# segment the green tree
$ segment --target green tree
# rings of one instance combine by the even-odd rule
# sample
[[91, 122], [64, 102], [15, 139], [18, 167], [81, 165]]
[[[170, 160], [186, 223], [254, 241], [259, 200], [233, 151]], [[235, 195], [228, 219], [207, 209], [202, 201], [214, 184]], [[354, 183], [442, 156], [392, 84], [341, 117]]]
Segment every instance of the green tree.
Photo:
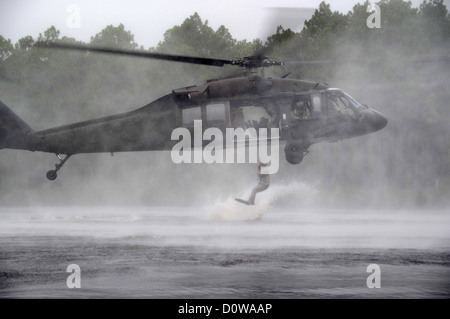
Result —
[[261, 40], [260, 39], [256, 39], [250, 42], [246, 40], [241, 40], [236, 42], [236, 44], [233, 49], [233, 57], [241, 57], [254, 55], [256, 52], [260, 52], [263, 48], [263, 44]]
[[337, 11], [332, 11], [329, 4], [321, 2], [318, 8], [310, 19], [305, 21], [303, 30], [300, 32], [299, 51], [301, 54], [302, 59], [311, 60], [334, 58], [336, 43], [340, 42], [343, 36], [349, 21], [348, 16], [340, 13]]
[[297, 34], [289, 28], [284, 30], [283, 26], [279, 25], [278, 27], [277, 25], [276, 33], [268, 37], [266, 42], [265, 43], [265, 49], [269, 52], [273, 51], [275, 49], [279, 50], [283, 50], [283, 46], [287, 43], [295, 38]]
[[0, 35], [0, 63], [6, 59], [13, 54], [14, 49], [10, 39], [7, 39]]
[[426, 27], [428, 39], [433, 44], [437, 44], [443, 41], [448, 41], [450, 38], [450, 16], [448, 11], [442, 0], [429, 0], [428, 2], [424, 1], [420, 6], [418, 15], [421, 20], [422, 28]]
[[362, 4], [359, 3], [354, 6], [352, 11], [348, 15], [348, 25], [346, 33], [348, 37], [350, 37], [354, 40], [361, 41], [365, 41], [372, 34], [377, 30], [367, 28], [367, 20], [369, 13], [367, 13], [367, 9], [370, 4], [371, 3], [367, 0]]
[[43, 36], [40, 32], [38, 39], [38, 42], [41, 42], [50, 43], [58, 41], [60, 33], [59, 29], [58, 31], [54, 26], [51, 26], [50, 28], [45, 31]]
[[321, 2], [318, 9], [314, 13], [310, 20], [305, 21], [304, 27], [301, 33], [304, 38], [311, 39], [319, 39], [319, 38], [330, 34], [335, 36], [336, 35], [340, 35], [344, 32], [348, 22], [348, 16], [338, 12], [339, 11], [332, 11], [329, 4], [324, 3], [326, 2]]
[[30, 50], [33, 46], [35, 42], [32, 36], [26, 36], [22, 38], [18, 40], [18, 41], [15, 45], [16, 50], [22, 51], [26, 51]]
[[[206, 57], [228, 59], [252, 55], [263, 46], [260, 40], [255, 40], [251, 42], [245, 41], [238, 41], [234, 39], [229, 31], [225, 26], [220, 26], [216, 31], [211, 27], [206, 19], [204, 22], [196, 12], [193, 15], [183, 21], [181, 25], [175, 26], [165, 32], [163, 41], [158, 44], [156, 51], [182, 55]], [[163, 69], [159, 70], [167, 79], [167, 83], [171, 82], [170, 78], [176, 78], [180, 81], [175, 85], [186, 85], [186, 82], [190, 83], [212, 78], [223, 77], [227, 77], [242, 72], [234, 67], [225, 67], [220, 69], [204, 66], [181, 64], [161, 64]]]
[[194, 13], [193, 15], [186, 19], [184, 21], [181, 25], [173, 27], [165, 32], [163, 41], [159, 43], [157, 50], [160, 51], [173, 53], [177, 54], [194, 55], [205, 57], [216, 57], [219, 53], [223, 58], [224, 50], [228, 51], [230, 47], [234, 46], [236, 42], [226, 28], [222, 26], [215, 32], [208, 24], [208, 20], [202, 21], [198, 13]]
[[415, 28], [415, 21], [417, 17], [418, 8], [412, 8], [412, 3], [400, 0], [382, 0], [379, 4], [381, 12], [381, 32], [379, 32], [379, 37], [380, 43], [376, 45], [384, 47], [399, 48], [408, 47], [408, 49], [417, 48], [417, 44], [420, 40], [414, 32], [410, 31]]
[[120, 26], [114, 27], [113, 25], [109, 25], [104, 29], [91, 38], [91, 44], [94, 45], [107, 47], [111, 48], [134, 49], [138, 47], [137, 43], [134, 40], [134, 36], [131, 32], [126, 30], [123, 24], [118, 25]]

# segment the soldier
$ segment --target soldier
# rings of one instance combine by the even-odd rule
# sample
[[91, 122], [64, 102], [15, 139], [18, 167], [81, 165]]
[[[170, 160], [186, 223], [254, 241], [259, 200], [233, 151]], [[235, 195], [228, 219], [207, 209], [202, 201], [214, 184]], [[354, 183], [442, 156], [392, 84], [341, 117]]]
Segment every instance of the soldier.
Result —
[[269, 187], [270, 183], [270, 176], [269, 174], [265, 174], [261, 172], [261, 168], [267, 165], [260, 162], [258, 165], [258, 179], [259, 181], [257, 186], [253, 188], [252, 192], [248, 200], [248, 201], [236, 198], [235, 200], [245, 204], [248, 205], [254, 205], [256, 196], [257, 193], [265, 190]]
[[309, 109], [307, 105], [304, 101], [299, 100], [295, 101], [295, 99], [290, 110], [292, 111], [291, 118], [294, 120], [308, 119], [311, 118], [311, 114]]

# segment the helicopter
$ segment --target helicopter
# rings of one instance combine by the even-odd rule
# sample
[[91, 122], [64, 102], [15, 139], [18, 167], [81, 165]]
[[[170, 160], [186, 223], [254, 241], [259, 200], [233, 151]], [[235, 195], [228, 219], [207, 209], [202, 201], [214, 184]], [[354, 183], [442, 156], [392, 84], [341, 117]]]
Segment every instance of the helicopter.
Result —
[[[57, 177], [57, 173], [72, 155], [83, 153], [105, 153], [171, 150], [177, 142], [171, 139], [172, 130], [182, 127], [194, 133], [194, 122], [202, 121], [202, 130], [217, 128], [224, 132], [228, 128], [275, 128], [279, 130], [278, 140], [285, 144], [284, 151], [287, 162], [294, 165], [301, 163], [311, 145], [321, 142], [334, 142], [379, 131], [387, 125], [387, 118], [382, 114], [358, 102], [347, 93], [339, 88], [333, 88], [324, 83], [287, 78], [287, 75], [280, 78], [268, 78], [258, 75], [258, 69], [290, 64], [271, 60], [261, 54], [231, 60], [175, 55], [135, 50], [116, 49], [58, 42], [52, 43], [39, 43], [35, 45], [49, 48], [130, 56], [219, 67], [230, 65], [243, 68], [244, 74], [237, 77], [209, 80], [205, 83], [176, 89], [140, 108], [129, 112], [57, 127], [39, 131], [35, 131], [0, 100], [0, 148], [45, 152], [55, 154], [59, 160], [54, 169], [47, 172], [46, 177], [53, 182]], [[321, 61], [296, 61], [300, 64], [321, 63]]]

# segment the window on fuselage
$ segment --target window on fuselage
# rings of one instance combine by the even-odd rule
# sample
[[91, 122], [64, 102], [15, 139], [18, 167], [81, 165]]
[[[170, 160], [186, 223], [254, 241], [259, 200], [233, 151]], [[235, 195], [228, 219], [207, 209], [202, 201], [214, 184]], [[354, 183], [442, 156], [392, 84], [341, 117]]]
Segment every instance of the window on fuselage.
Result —
[[321, 116], [322, 112], [322, 103], [320, 95], [312, 95], [313, 117], [313, 118], [317, 118]]
[[183, 108], [182, 111], [182, 120], [183, 126], [194, 126], [194, 120], [202, 120], [201, 111], [201, 107], [199, 106], [197, 107], [187, 108]]
[[213, 104], [210, 104], [206, 106], [206, 114], [207, 122], [209, 126], [220, 125], [226, 125], [227, 118], [226, 113], [226, 105], [223, 103], [217, 103]]

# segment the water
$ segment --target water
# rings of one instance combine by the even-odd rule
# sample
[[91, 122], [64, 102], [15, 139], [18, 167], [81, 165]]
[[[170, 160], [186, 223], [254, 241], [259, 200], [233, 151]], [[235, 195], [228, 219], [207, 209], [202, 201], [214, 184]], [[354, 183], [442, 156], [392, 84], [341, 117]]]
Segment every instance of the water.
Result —
[[[198, 207], [48, 208], [0, 208], [0, 298], [115, 298], [356, 298], [450, 298], [450, 214], [442, 211], [385, 211], [318, 209], [276, 209], [276, 200], [290, 187], [302, 189], [303, 185], [275, 187], [264, 195], [258, 195], [255, 208], [242, 205], [229, 198]], [[366, 284], [367, 268], [371, 264], [378, 264], [381, 269], [381, 289], [369, 289]], [[81, 268], [81, 289], [68, 289], [66, 267], [71, 264], [78, 264]]]

